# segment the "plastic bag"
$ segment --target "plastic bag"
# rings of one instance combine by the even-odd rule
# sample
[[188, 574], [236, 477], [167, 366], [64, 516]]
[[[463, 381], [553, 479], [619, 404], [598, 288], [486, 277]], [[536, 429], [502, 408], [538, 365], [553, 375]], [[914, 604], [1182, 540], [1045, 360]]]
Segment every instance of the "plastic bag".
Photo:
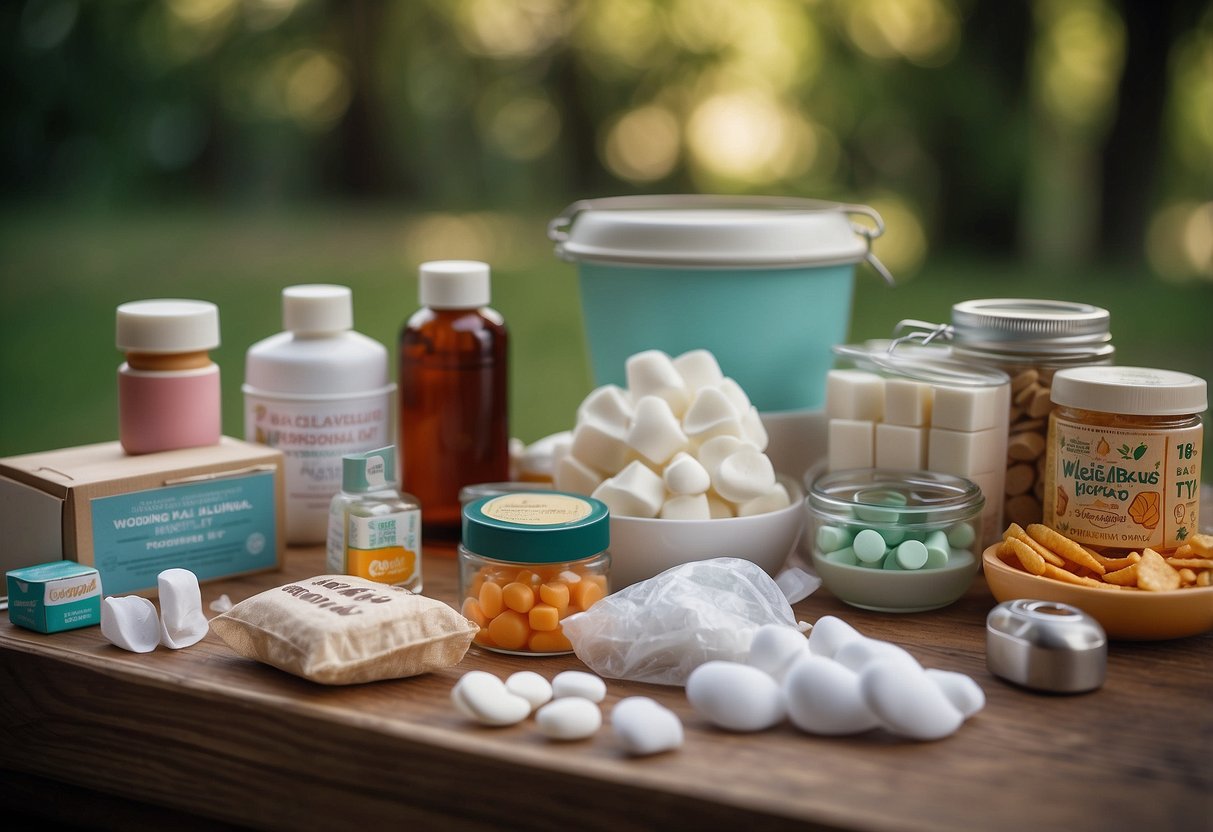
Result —
[[680, 565], [596, 602], [590, 610], [569, 617], [562, 624], [578, 658], [603, 677], [670, 685], [683, 685], [692, 670], [710, 660], [745, 661], [755, 629], [766, 624], [797, 625], [790, 605], [776, 582], [752, 561], [734, 558], [717, 558]]

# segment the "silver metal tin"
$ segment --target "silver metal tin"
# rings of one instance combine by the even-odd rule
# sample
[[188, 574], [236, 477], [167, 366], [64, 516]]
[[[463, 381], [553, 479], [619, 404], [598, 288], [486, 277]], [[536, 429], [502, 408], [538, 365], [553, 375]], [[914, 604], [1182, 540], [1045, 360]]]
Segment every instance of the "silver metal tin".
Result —
[[1018, 599], [999, 604], [987, 616], [987, 665], [992, 674], [1031, 689], [1059, 693], [1078, 693], [1094, 690], [1103, 684], [1106, 671], [1107, 639], [1104, 630], [1096, 620], [1078, 608], [1059, 602]]

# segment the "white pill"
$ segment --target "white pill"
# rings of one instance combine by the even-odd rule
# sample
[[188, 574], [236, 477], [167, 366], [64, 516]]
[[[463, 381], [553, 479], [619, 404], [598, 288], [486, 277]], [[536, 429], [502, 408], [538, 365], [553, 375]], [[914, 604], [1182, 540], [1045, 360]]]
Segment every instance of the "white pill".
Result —
[[718, 388], [732, 404], [737, 413], [743, 414], [751, 407], [752, 403], [742, 387], [732, 378], [726, 377], [719, 383]]
[[577, 410], [576, 419], [577, 424], [587, 421], [594, 421], [600, 424], [612, 426], [619, 432], [625, 431], [630, 423], [634, 413], [634, 406], [627, 392], [615, 385], [605, 385], [594, 390], [585, 398]]
[[555, 464], [553, 479], [558, 490], [587, 495], [591, 494], [603, 480], [602, 475], [570, 454], [563, 457]]
[[738, 732], [751, 732], [765, 730], [782, 720], [785, 710], [782, 693], [778, 683], [762, 670], [743, 664], [725, 661], [709, 661], [696, 668], [687, 679], [686, 691], [689, 702], [699, 714], [717, 727]]
[[984, 692], [977, 682], [970, 677], [961, 673], [936, 669], [926, 669], [927, 676], [945, 695], [948, 699], [967, 719], [983, 709], [985, 704]]
[[160, 642], [161, 637], [159, 620], [155, 606], [150, 600], [139, 596], [111, 596], [103, 599], [101, 606], [101, 632], [108, 641], [116, 646], [129, 651], [139, 653], [152, 652]]
[[590, 420], [578, 424], [574, 430], [570, 453], [584, 464], [607, 475], [614, 474], [624, 467], [629, 458], [630, 448], [626, 441], [626, 429]]
[[606, 686], [604, 681], [596, 675], [581, 671], [565, 671], [556, 675], [552, 681], [553, 696], [557, 699], [568, 697], [579, 697], [595, 702], [601, 702], [606, 696]]
[[718, 385], [723, 379], [723, 373], [714, 355], [706, 349], [699, 349], [686, 352], [673, 359], [673, 364], [680, 374], [687, 389], [692, 392], [704, 387]]
[[519, 723], [531, 713], [531, 704], [525, 699], [510, 692], [498, 677], [483, 671], [470, 671], [463, 675], [452, 689], [451, 698], [457, 710], [465, 716], [488, 726], [507, 726]]
[[688, 438], [670, 407], [664, 399], [652, 395], [642, 397], [637, 403], [635, 416], [626, 436], [626, 442], [637, 452], [656, 465], [662, 465], [674, 455], [688, 447]]
[[665, 487], [662, 478], [641, 462], [635, 459], [615, 476], [603, 481], [592, 493], [593, 497], [605, 503], [614, 515], [651, 518], [656, 517], [665, 501]]
[[758, 409], [753, 405], [741, 416], [742, 437], [764, 452], [768, 448], [769, 438], [768, 433], [762, 421]]
[[697, 391], [683, 418], [683, 428], [688, 436], [700, 441], [715, 436], [725, 435], [741, 437], [743, 433], [741, 417], [744, 411], [738, 411], [724, 394], [717, 387], [706, 387]]
[[868, 664], [859, 675], [859, 685], [865, 704], [880, 719], [881, 726], [892, 733], [918, 740], [937, 740], [954, 733], [964, 721], [964, 715], [921, 668], [895, 659], [882, 659]]
[[682, 723], [676, 714], [649, 697], [633, 696], [619, 701], [611, 711], [611, 724], [615, 735], [626, 752], [636, 756], [650, 755], [676, 749], [684, 743], [684, 732]]
[[785, 486], [777, 482], [773, 487], [763, 494], [738, 505], [737, 516], [751, 516], [779, 510], [788, 507], [792, 501]]
[[505, 688], [513, 694], [527, 700], [533, 710], [551, 700], [553, 693], [551, 684], [541, 675], [532, 671], [521, 671], [512, 674], [505, 680]]
[[773, 466], [769, 458], [755, 448], [747, 445], [725, 458], [721, 463], [712, 479], [714, 488], [724, 499], [737, 503], [742, 503], [760, 496], [773, 489], [776, 483], [776, 478]]
[[842, 645], [834, 655], [835, 660], [857, 673], [861, 673], [868, 665], [877, 662], [895, 661], [910, 665], [917, 670], [921, 670], [921, 666], [915, 658], [904, 649], [890, 642], [867, 638], [861, 638]]
[[810, 651], [815, 655], [833, 659], [841, 648], [849, 642], [866, 638], [845, 621], [835, 616], [827, 615], [819, 618], [810, 631], [808, 641]]
[[675, 414], [681, 416], [685, 411], [689, 396], [682, 377], [667, 354], [658, 350], [648, 350], [636, 354], [628, 358], [625, 363], [625, 371], [629, 392], [635, 400], [646, 395], [656, 395], [666, 400]]
[[790, 625], [776, 624], [767, 624], [760, 627], [755, 631], [746, 663], [763, 671], [777, 680], [782, 679], [793, 663], [808, 652], [808, 641], [798, 628]]
[[161, 614], [161, 643], [172, 649], [179, 649], [191, 646], [204, 638], [209, 630], [209, 622], [203, 611], [199, 583], [196, 575], [187, 569], [173, 568], [159, 572], [157, 580]]
[[663, 519], [686, 520], [706, 520], [711, 519], [711, 514], [708, 499], [705, 494], [679, 495], [666, 500], [658, 515]]
[[707, 471], [697, 459], [685, 452], [678, 452], [669, 462], [663, 470], [662, 477], [666, 487], [674, 495], [688, 495], [701, 494], [707, 491], [711, 484], [710, 478]]
[[837, 736], [862, 732], [878, 727], [881, 723], [866, 704], [860, 689], [860, 677], [837, 662], [820, 656], [806, 654], [793, 665], [784, 680], [783, 687], [789, 719], [802, 731], [815, 734]]
[[602, 723], [601, 711], [595, 702], [578, 696], [572, 696], [557, 699], [541, 707], [536, 713], [535, 717], [537, 728], [549, 739], [568, 741], [586, 739], [598, 731]]

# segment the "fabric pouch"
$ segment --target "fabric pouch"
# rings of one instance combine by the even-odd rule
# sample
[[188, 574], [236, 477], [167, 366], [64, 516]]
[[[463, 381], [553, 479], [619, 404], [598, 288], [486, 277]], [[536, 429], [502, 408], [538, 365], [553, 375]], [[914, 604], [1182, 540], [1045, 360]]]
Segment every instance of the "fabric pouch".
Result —
[[457, 664], [462, 659], [479, 628], [445, 603], [403, 589], [346, 575], [322, 575], [271, 589], [249, 598], [211, 620], [211, 627], [236, 653], [321, 684], [341, 685], [412, 676]]

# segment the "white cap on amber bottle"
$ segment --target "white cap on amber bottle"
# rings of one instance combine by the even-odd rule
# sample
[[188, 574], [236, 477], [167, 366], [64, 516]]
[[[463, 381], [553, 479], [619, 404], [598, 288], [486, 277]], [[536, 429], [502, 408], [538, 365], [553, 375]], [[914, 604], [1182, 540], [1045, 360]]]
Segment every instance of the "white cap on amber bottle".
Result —
[[477, 261], [448, 260], [423, 263], [419, 269], [419, 300], [423, 306], [441, 309], [462, 309], [486, 306], [490, 300], [490, 267], [485, 263]]

